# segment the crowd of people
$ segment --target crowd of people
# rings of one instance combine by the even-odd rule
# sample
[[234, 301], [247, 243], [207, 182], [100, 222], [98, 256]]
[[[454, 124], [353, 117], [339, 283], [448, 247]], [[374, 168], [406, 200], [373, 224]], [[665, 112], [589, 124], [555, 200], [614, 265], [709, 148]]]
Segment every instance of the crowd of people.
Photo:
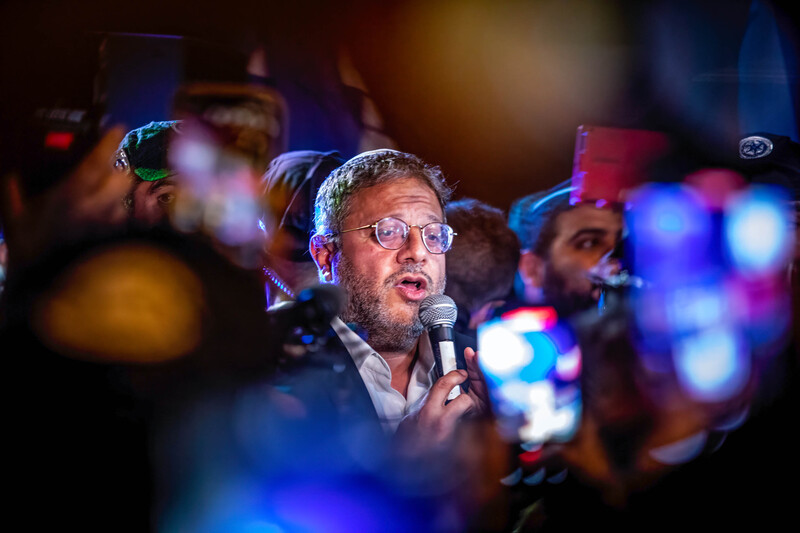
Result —
[[[677, 138], [664, 134], [670, 148], [642, 156], [643, 145], [620, 146], [628, 136], [655, 132], [599, 128], [618, 144], [593, 153], [599, 166], [578, 166], [572, 178], [544, 191], [521, 191], [507, 213], [476, 198], [462, 198], [437, 165], [398, 148], [383, 136], [349, 160], [335, 149], [274, 152], [275, 137], [250, 103], [224, 101], [241, 115], [187, 108], [130, 130], [108, 128], [91, 146], [59, 142], [54, 129], [21, 133], [37, 163], [23, 157], [0, 162], [0, 345], [11, 367], [7, 390], [13, 518], [35, 528], [70, 525], [86, 530], [284, 532], [337, 531], [570, 531], [596, 527], [616, 530], [785, 527], [792, 514], [794, 476], [800, 475], [792, 424], [797, 415], [800, 146], [795, 138], [749, 131], [724, 162], [694, 159]], [[446, 339], [438, 338], [420, 310], [432, 301], [454, 311]], [[457, 368], [442, 367], [442, 351], [453, 350]]]

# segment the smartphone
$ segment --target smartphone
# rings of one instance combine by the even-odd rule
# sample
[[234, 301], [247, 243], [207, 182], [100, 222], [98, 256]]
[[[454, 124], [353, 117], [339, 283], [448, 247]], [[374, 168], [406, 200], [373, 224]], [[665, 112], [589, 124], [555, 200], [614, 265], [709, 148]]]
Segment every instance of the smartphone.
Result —
[[581, 354], [575, 335], [567, 323], [560, 320], [552, 307], [522, 307], [504, 313], [498, 317], [479, 326], [478, 331], [479, 360], [489, 388], [489, 393], [501, 436], [508, 442], [532, 445], [540, 445], [550, 441], [567, 441], [573, 436], [578, 427], [582, 411], [582, 397], [580, 384]]
[[103, 96], [104, 88], [102, 72], [102, 39], [98, 35], [69, 32], [69, 38], [48, 52], [24, 86], [29, 89], [14, 102], [3, 102], [9, 108], [2, 120], [9, 120], [8, 138], [4, 144], [1, 164], [19, 173], [21, 191], [26, 198], [36, 197], [63, 181], [101, 138], [105, 107]]
[[262, 193], [261, 179], [271, 159], [286, 149], [286, 104], [277, 92], [267, 88], [243, 84], [202, 82], [188, 84], [179, 88], [174, 100], [173, 117], [181, 121], [179, 134], [173, 136], [169, 150], [170, 163], [177, 172], [178, 193], [172, 211], [172, 225], [185, 232], [203, 231], [227, 249], [236, 263], [249, 268], [260, 265], [265, 236], [259, 225], [266, 207]]
[[180, 86], [173, 100], [173, 118], [204, 126], [215, 143], [227, 152], [246, 162], [260, 178], [266, 171], [271, 160], [288, 149], [288, 107], [282, 96], [275, 89], [247, 84], [218, 82], [194, 82]]
[[647, 180], [648, 166], [667, 153], [669, 146], [668, 137], [663, 133], [652, 131], [633, 129], [610, 128], [587, 125], [580, 125], [577, 131], [571, 182], [575, 189], [571, 192], [570, 201], [572, 205], [579, 203], [591, 203], [598, 207], [625, 205], [627, 193]]

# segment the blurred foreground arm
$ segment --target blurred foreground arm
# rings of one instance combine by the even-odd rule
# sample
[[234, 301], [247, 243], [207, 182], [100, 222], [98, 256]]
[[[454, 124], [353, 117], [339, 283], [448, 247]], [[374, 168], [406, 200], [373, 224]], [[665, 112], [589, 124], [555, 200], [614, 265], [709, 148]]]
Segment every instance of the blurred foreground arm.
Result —
[[19, 175], [11, 173], [0, 178], [2, 218], [12, 266], [18, 268], [33, 261], [53, 246], [79, 240], [85, 237], [106, 233], [120, 227], [126, 218], [126, 212], [121, 200], [131, 185], [126, 175], [113, 169], [112, 159], [124, 135], [123, 127], [115, 127], [109, 131], [66, 178], [40, 195], [30, 198], [24, 197]]

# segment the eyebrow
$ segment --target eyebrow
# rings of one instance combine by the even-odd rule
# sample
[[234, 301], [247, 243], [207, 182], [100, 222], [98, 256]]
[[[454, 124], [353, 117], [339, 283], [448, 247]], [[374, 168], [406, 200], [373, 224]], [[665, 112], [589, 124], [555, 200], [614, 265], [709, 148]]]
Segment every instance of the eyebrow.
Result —
[[167, 178], [163, 178], [163, 179], [155, 181], [151, 187], [149, 188], [149, 192], [153, 192], [158, 190], [158, 189], [166, 186], [175, 185], [175, 182]]
[[588, 236], [598, 237], [604, 237], [610, 233], [607, 229], [601, 228], [582, 228], [575, 233], [570, 237], [568, 241], [572, 242], [580, 238]]
[[[443, 218], [438, 216], [434, 214], [427, 214], [427, 218], [429, 222], [435, 222], [444, 223]], [[397, 214], [389, 214], [377, 220], [385, 218], [395, 218], [403, 221], [409, 224], [401, 215]]]

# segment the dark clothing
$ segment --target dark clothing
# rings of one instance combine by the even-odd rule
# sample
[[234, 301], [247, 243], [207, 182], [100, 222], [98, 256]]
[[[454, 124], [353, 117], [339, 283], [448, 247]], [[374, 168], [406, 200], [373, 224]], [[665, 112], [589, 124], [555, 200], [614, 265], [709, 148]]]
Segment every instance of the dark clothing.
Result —
[[469, 339], [471, 343], [469, 346], [477, 346], [477, 331], [469, 326], [471, 317], [469, 311], [465, 308], [461, 306], [458, 306], [457, 318], [453, 329], [459, 334]]
[[[211, 391], [202, 397], [175, 408], [165, 421], [158, 448], [162, 451], [161, 462], [173, 477], [171, 494], [176, 494], [162, 514], [163, 529], [207, 531], [219, 514], [275, 522], [285, 530], [294, 530], [306, 522], [284, 516], [282, 522], [271, 517], [272, 510], [297, 505], [302, 511], [302, 520], [318, 520], [347, 525], [348, 530], [402, 532], [455, 531], [432, 518], [441, 513], [442, 489], [436, 478], [436, 465], [425, 462], [425, 469], [396, 455], [391, 436], [385, 433], [367, 390], [347, 349], [331, 328], [321, 349], [300, 356], [295, 364], [282, 370], [272, 381], [236, 389]], [[457, 349], [464, 350], [464, 337], [457, 336]]]

